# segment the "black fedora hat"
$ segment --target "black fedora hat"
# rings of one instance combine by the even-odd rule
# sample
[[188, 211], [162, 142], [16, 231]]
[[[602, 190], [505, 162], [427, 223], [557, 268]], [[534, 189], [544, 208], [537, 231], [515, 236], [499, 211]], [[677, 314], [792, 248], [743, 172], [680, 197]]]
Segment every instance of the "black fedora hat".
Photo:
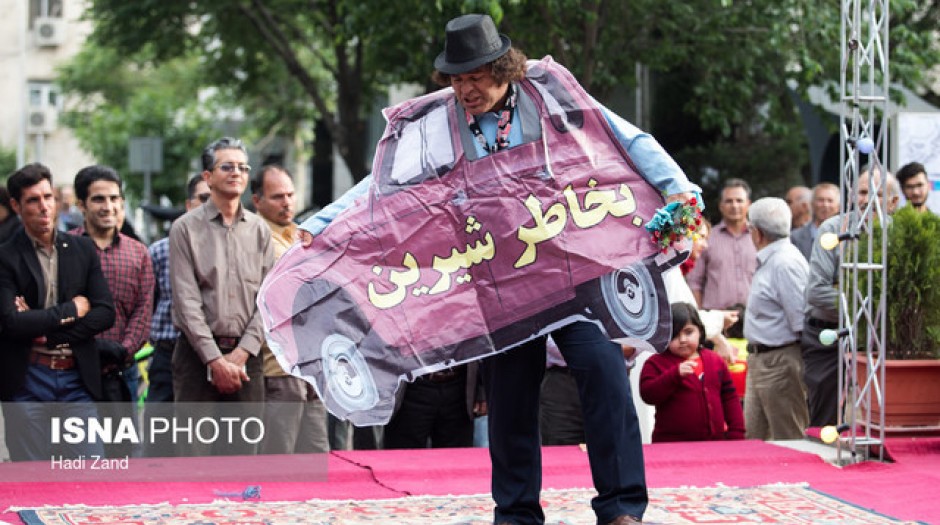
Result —
[[494, 22], [490, 16], [479, 14], [468, 14], [453, 19], [448, 22], [445, 29], [445, 50], [434, 60], [434, 67], [439, 71], [446, 74], [459, 74], [469, 72], [498, 58], [508, 52], [511, 46], [511, 40], [505, 35], [498, 33]]

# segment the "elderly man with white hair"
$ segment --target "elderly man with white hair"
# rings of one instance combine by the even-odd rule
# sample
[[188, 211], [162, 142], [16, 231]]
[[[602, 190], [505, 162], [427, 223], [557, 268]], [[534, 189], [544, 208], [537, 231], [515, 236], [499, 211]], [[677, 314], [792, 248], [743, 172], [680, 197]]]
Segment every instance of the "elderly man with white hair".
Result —
[[757, 250], [757, 268], [752, 281], [744, 320], [744, 334], [748, 341], [748, 356], [747, 389], [745, 397], [746, 438], [767, 440], [800, 439], [808, 423], [808, 416], [800, 341], [803, 324], [804, 289], [808, 278], [808, 262], [789, 240], [791, 213], [786, 201], [778, 198], [763, 198], [753, 203], [748, 214], [752, 239]]
[[[814, 242], [809, 260], [809, 275], [805, 291], [804, 328], [802, 339], [804, 374], [804, 383], [807, 389], [809, 416], [809, 427], [819, 427], [837, 424], [839, 407], [839, 352], [837, 343], [825, 344], [818, 340], [822, 330], [839, 328], [838, 298], [840, 247], [830, 250], [825, 249], [819, 242]], [[873, 182], [866, 167], [857, 180], [857, 199], [855, 208], [846, 218], [836, 215], [821, 223], [816, 239], [827, 233], [838, 234], [848, 227], [842, 225], [856, 223], [860, 213], [868, 206], [869, 196], [876, 187], [879, 204], [888, 215], [893, 214], [898, 206], [900, 198], [900, 187], [896, 178], [889, 173], [883, 183], [877, 169]]]

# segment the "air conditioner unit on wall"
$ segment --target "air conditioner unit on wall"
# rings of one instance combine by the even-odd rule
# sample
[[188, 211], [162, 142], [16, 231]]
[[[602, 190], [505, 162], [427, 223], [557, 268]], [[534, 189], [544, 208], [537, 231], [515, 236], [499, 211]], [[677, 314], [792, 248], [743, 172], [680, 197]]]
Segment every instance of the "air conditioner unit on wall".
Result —
[[64, 42], [65, 36], [65, 19], [57, 17], [37, 17], [34, 22], [34, 32], [36, 45], [40, 47], [55, 47], [60, 45]]
[[54, 131], [57, 126], [57, 110], [52, 107], [30, 107], [27, 116], [27, 134], [48, 134]]

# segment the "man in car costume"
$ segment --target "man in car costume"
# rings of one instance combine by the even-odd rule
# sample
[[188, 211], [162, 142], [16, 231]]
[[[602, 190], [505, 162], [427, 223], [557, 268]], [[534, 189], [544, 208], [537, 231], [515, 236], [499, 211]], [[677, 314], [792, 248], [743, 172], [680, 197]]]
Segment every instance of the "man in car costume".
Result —
[[588, 452], [598, 496], [591, 502], [600, 523], [639, 523], [648, 502], [640, 435], [619, 341], [661, 350], [670, 337], [668, 309], [659, 273], [684, 259], [672, 249], [662, 254], [642, 227], [665, 201], [689, 201], [698, 190], [654, 139], [592, 100], [567, 70], [550, 59], [528, 62], [487, 15], [463, 15], [447, 23], [445, 49], [435, 61], [435, 80], [449, 88], [404, 102], [383, 112], [389, 123], [376, 151], [372, 174], [301, 226], [303, 242], [284, 255], [264, 282], [258, 299], [269, 342], [284, 368], [315, 383], [331, 411], [360, 425], [387, 422], [398, 381], [490, 355], [483, 365], [488, 407], [496, 523], [543, 523], [538, 408], [539, 387], [545, 367], [545, 338], [551, 333], [577, 381], [584, 412]]

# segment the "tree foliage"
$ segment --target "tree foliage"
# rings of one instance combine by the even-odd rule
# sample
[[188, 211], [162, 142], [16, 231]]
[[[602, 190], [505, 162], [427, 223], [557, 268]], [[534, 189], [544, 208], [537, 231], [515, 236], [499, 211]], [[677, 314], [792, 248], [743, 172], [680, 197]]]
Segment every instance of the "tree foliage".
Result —
[[185, 195], [185, 185], [193, 169], [192, 160], [210, 139], [213, 122], [207, 119], [202, 111], [211, 101], [201, 101], [198, 57], [182, 57], [155, 67], [145, 57], [147, 50], [139, 52], [137, 60], [129, 61], [115, 50], [87, 44], [80, 53], [60, 69], [58, 82], [72, 100], [61, 118], [71, 127], [82, 147], [93, 154], [97, 160], [118, 170], [125, 182], [125, 189], [131, 198], [142, 198], [144, 184], [142, 174], [130, 174], [128, 144], [129, 137], [159, 137], [163, 139], [164, 166], [163, 173], [152, 175], [152, 191], [155, 201], [161, 194], [179, 203]]
[[[840, 71], [840, 3], [803, 0], [688, 0], [684, 1], [634, 0], [401, 0], [394, 2], [364, 2], [356, 0], [194, 0], [183, 2], [156, 0], [90, 0], [89, 16], [95, 23], [93, 41], [129, 57], [148, 47], [155, 63], [185, 56], [200, 56], [203, 83], [229, 88], [238, 102], [258, 113], [256, 121], [287, 131], [311, 118], [321, 118], [356, 180], [367, 172], [365, 116], [376, 96], [388, 83], [406, 81], [426, 84], [433, 60], [443, 47], [444, 22], [464, 12], [488, 12], [531, 58], [551, 54], [570, 69], [600, 101], [633, 86], [635, 64], [643, 63], [655, 73], [658, 114], [652, 130], [680, 158], [684, 149], [695, 149], [697, 156], [732, 150], [758, 159], [749, 165], [776, 165], [773, 176], [798, 177], [808, 158], [793, 94], [804, 95], [808, 86], [838, 80]], [[934, 35], [940, 9], [936, 1], [922, 6], [912, 0], [892, 1], [892, 73], [894, 78], [924, 93], [926, 67], [940, 61]], [[720, 177], [737, 176], [759, 181], [766, 173], [740, 173], [733, 161], [704, 167], [720, 171]]]
[[[677, 159], [690, 176], [713, 190], [729, 177], [742, 177], [767, 194], [779, 192], [788, 185], [804, 183], [809, 162], [804, 129], [795, 103], [796, 97], [806, 98], [809, 86], [839, 82], [841, 63], [840, 3], [799, 0], [760, 1], [722, 0], [663, 1], [659, 0], [523, 0], [507, 3], [503, 26], [531, 57], [549, 53], [568, 66], [599, 100], [605, 101], [617, 86], [634, 86], [634, 65], [638, 62], [650, 67], [654, 76], [654, 115], [651, 131]], [[924, 5], [908, 0], [891, 2], [890, 58], [892, 79], [923, 94], [930, 82], [924, 73], [940, 60], [935, 32], [940, 6], [936, 2]]]
[[17, 157], [16, 150], [6, 148], [0, 145], [0, 177], [2, 177], [2, 184], [5, 184], [6, 177], [17, 169], [16, 163]]
[[305, 119], [318, 118], [324, 122], [343, 159], [357, 180], [366, 174], [365, 114], [378, 90], [391, 79], [412, 76], [414, 70], [408, 65], [419, 56], [427, 77], [431, 27], [437, 30], [445, 18], [443, 2], [362, 2], [350, 0], [201, 0], [188, 2], [92, 0], [88, 14], [95, 23], [93, 41], [128, 54], [149, 46], [154, 50], [154, 60], [161, 61], [192, 53], [202, 54], [204, 81], [229, 87], [242, 103], [258, 102], [276, 109], [277, 117], [268, 120], [281, 122], [287, 132]]

